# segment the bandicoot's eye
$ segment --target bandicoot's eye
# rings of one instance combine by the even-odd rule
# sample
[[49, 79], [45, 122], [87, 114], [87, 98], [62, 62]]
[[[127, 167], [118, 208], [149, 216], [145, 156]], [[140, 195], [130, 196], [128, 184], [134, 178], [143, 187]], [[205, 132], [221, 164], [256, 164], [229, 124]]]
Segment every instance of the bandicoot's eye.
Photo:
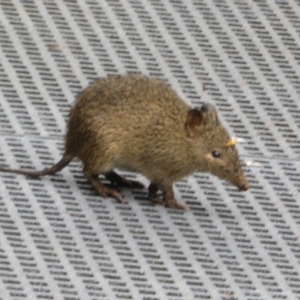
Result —
[[215, 158], [220, 158], [221, 157], [221, 153], [218, 151], [215, 150], [211, 152], [212, 156]]

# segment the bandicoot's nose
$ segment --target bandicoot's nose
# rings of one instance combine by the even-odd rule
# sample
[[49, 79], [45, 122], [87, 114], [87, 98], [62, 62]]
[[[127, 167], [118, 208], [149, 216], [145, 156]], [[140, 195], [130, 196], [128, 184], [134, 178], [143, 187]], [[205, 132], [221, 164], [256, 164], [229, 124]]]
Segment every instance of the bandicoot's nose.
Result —
[[239, 186], [239, 190], [244, 191], [248, 190], [249, 188], [250, 187], [248, 182], [247, 181], [245, 182], [241, 185]]

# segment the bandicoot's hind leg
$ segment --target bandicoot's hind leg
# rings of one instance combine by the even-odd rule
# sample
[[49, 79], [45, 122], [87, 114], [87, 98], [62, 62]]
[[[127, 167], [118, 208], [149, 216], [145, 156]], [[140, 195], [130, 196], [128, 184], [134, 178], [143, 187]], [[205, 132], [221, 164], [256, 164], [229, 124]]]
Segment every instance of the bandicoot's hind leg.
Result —
[[74, 157], [66, 154], [65, 154], [59, 162], [50, 168], [42, 170], [37, 171], [25, 170], [20, 169], [16, 170], [17, 169], [12, 169], [0, 168], [0, 172], [4, 172], [11, 173], [26, 175], [36, 177], [46, 175], [52, 175], [58, 172], [68, 165], [71, 161], [73, 158]]
[[119, 203], [123, 203], [123, 199], [121, 195], [116, 191], [108, 187], [101, 183], [98, 177], [98, 175], [93, 175], [88, 172], [85, 170], [84, 169], [84, 173], [86, 177], [91, 184], [95, 189], [99, 195], [105, 198], [109, 196], [110, 196], [116, 199]]
[[114, 183], [125, 186], [132, 187], [141, 188], [145, 188], [145, 186], [141, 183], [137, 181], [133, 180], [130, 180], [125, 178], [121, 176], [115, 172], [113, 171], [111, 171], [104, 174], [107, 179], [113, 183]]

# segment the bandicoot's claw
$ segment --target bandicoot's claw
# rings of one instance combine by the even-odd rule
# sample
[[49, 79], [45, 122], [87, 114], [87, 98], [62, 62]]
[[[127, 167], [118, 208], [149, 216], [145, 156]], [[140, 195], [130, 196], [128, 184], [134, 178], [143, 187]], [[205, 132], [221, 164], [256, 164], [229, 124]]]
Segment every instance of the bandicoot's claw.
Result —
[[111, 197], [115, 199], [120, 203], [124, 203], [124, 201], [121, 195], [116, 191], [106, 186], [105, 185], [103, 190], [102, 188], [102, 193], [99, 192], [100, 195], [105, 198], [110, 196]]
[[174, 201], [168, 202], [163, 198], [156, 196], [152, 197], [149, 197], [149, 200], [156, 204], [162, 205], [169, 208], [174, 209], [179, 209], [181, 210], [190, 211], [190, 210], [189, 206], [182, 204], [178, 203], [174, 198]]
[[168, 205], [165, 206], [172, 209], [178, 209], [186, 211], [190, 211], [190, 210], [189, 206], [176, 202]]

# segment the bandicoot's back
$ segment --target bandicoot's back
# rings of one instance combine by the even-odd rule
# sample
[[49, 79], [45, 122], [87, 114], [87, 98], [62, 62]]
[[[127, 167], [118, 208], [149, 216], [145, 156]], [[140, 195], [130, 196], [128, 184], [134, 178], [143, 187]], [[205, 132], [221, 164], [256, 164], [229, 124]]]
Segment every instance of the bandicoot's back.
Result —
[[[97, 80], [79, 95], [73, 108], [70, 115], [66, 140], [66, 151], [82, 158], [92, 149], [105, 144], [110, 149], [117, 145], [119, 149], [126, 147], [127, 152], [131, 150], [135, 147], [140, 148], [143, 143], [146, 148], [155, 144], [156, 139], [167, 139], [170, 143], [170, 134], [175, 135], [180, 131], [181, 135], [184, 134], [184, 124], [189, 107], [177, 95], [170, 87], [160, 80], [152, 79], [139, 75], [129, 75], [125, 76], [112, 76]], [[131, 146], [130, 149], [125, 145]]]

